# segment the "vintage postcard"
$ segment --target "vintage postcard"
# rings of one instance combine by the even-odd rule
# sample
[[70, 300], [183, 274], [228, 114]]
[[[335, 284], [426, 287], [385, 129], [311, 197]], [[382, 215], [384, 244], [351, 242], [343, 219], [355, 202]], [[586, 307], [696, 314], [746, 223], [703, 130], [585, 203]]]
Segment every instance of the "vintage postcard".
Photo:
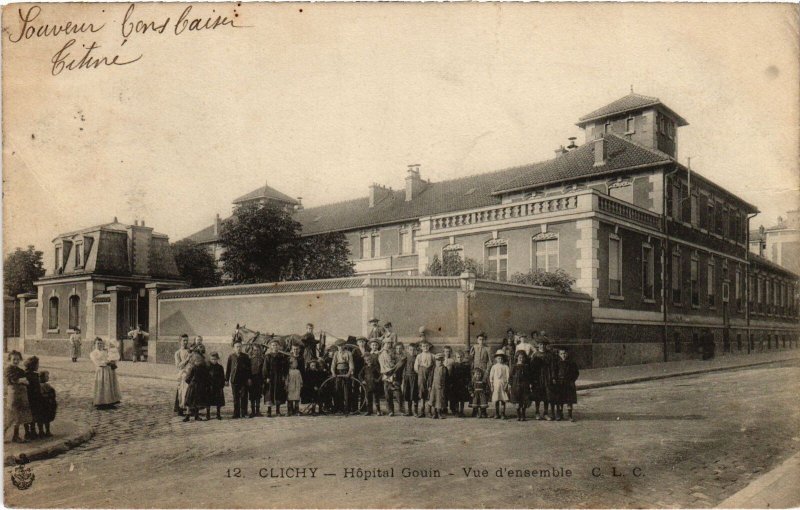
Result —
[[796, 384], [800, 375], [800, 54], [797, 4], [441, 3], [8, 3], [2, 9], [4, 505], [23, 508], [784, 508], [800, 506], [800, 411]]

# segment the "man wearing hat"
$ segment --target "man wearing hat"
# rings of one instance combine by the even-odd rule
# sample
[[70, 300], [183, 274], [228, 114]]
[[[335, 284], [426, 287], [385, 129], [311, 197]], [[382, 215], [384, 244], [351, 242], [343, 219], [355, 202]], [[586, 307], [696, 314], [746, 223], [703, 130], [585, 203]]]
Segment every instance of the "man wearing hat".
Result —
[[233, 414], [233, 418], [237, 419], [246, 415], [248, 394], [247, 392], [251, 374], [251, 364], [249, 356], [242, 351], [242, 345], [240, 341], [234, 342], [234, 352], [229, 355], [227, 362], [225, 377], [225, 384], [230, 383], [233, 395], [234, 407]]
[[346, 342], [344, 339], [340, 339], [335, 342], [336, 351], [333, 355], [331, 365], [331, 374], [336, 377], [335, 382], [335, 403], [337, 408], [347, 416], [350, 408], [350, 380], [346, 378], [354, 375], [355, 368], [352, 353], [345, 348]]
[[365, 354], [363, 358], [364, 365], [360, 373], [360, 379], [364, 384], [366, 394], [365, 396], [367, 409], [365, 415], [372, 415], [374, 407], [378, 416], [382, 415], [380, 405], [380, 388], [382, 385], [379, 358], [380, 341], [376, 338], [369, 341], [371, 352]]
[[384, 393], [386, 399], [389, 412], [389, 416], [394, 416], [394, 402], [396, 398], [400, 406], [400, 395], [397, 382], [397, 359], [388, 343], [383, 343], [381, 352], [378, 357], [379, 366]]
[[264, 385], [264, 396], [267, 406], [267, 416], [272, 417], [272, 406], [274, 405], [276, 409], [275, 416], [281, 416], [280, 407], [287, 400], [286, 381], [289, 369], [288, 356], [279, 350], [280, 344], [278, 340], [272, 339], [268, 345], [268, 351], [264, 359], [262, 367], [262, 374]]
[[384, 336], [385, 330], [381, 327], [377, 318], [373, 318], [369, 320], [370, 328], [369, 333], [366, 338], [370, 340], [374, 338], [380, 340]]

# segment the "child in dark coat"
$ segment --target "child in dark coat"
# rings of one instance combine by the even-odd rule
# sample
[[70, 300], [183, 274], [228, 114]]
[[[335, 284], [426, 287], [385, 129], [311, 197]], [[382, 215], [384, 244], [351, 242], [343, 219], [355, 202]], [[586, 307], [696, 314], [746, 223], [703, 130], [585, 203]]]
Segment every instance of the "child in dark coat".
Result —
[[488, 418], [487, 407], [488, 409], [488, 383], [485, 378], [484, 371], [477, 367], [472, 369], [472, 378], [470, 384], [471, 404], [473, 417]]
[[28, 382], [27, 391], [28, 389], [28, 399], [30, 406], [32, 416], [32, 420], [29, 424], [30, 433], [32, 440], [44, 436], [44, 431], [43, 410], [44, 402], [41, 389], [40, 379], [38, 371], [39, 367], [39, 360], [37, 356], [32, 356], [24, 361], [25, 373], [25, 377]]
[[57, 410], [56, 392], [49, 383], [49, 371], [41, 371], [40, 374], [41, 389], [42, 395], [42, 412], [41, 416], [44, 429], [44, 437], [51, 437], [50, 424], [54, 421]]
[[[534, 420], [541, 420], [543, 416], [547, 414], [547, 409], [548, 405], [546, 389], [549, 377], [549, 370], [548, 359], [546, 355], [544, 345], [538, 342], [536, 352], [532, 355], [530, 363], [531, 369], [530, 378], [531, 376], [531, 389], [530, 400], [534, 401], [535, 409]], [[544, 402], [544, 410], [543, 415], [540, 415], [540, 404]]]
[[210, 386], [210, 382], [209, 371], [202, 354], [194, 351], [191, 355], [191, 365], [184, 380], [188, 386], [186, 392], [185, 403], [190, 412], [185, 417], [183, 421], [188, 422], [193, 415], [196, 421], [203, 421], [199, 414], [199, 409], [208, 407], [208, 393]]
[[209, 382], [208, 405], [206, 409], [206, 417], [208, 421], [211, 418], [210, 413], [211, 406], [216, 406], [216, 419], [221, 421], [221, 409], [225, 404], [225, 398], [224, 394], [225, 380], [224, 368], [219, 363], [219, 354], [215, 352], [210, 354], [210, 363], [208, 367], [209, 377]]
[[568, 352], [564, 349], [559, 349], [559, 358], [556, 363], [555, 376], [558, 396], [557, 405], [557, 416], [556, 420], [560, 421], [564, 419], [563, 412], [563, 408], [565, 404], [568, 406], [568, 419], [574, 422], [573, 413], [573, 405], [577, 403], [576, 381], [579, 376], [579, 370], [576, 363], [568, 358]]
[[520, 350], [515, 353], [516, 362], [512, 365], [509, 376], [511, 391], [511, 401], [517, 403], [517, 421], [526, 421], [526, 410], [528, 406], [529, 391], [531, 378], [530, 373], [531, 369], [525, 351]]
[[448, 374], [450, 382], [451, 393], [450, 394], [450, 404], [452, 413], [464, 418], [464, 404], [470, 400], [469, 388], [470, 384], [470, 366], [465, 362], [463, 353], [455, 352], [455, 360]]
[[310, 403], [310, 414], [315, 415], [322, 412], [322, 400], [319, 392], [322, 384], [328, 376], [328, 372], [322, 368], [318, 360], [314, 359], [309, 361], [304, 380], [303, 390], [305, 393], [304, 401]]

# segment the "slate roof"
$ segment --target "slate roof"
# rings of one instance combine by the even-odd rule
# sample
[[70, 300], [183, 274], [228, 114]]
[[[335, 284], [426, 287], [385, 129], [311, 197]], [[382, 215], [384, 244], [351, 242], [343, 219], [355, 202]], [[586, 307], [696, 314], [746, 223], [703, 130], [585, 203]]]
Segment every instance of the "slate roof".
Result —
[[582, 126], [593, 120], [619, 114], [630, 111], [638, 110], [647, 107], [659, 105], [668, 111], [676, 120], [679, 126], [683, 126], [688, 125], [688, 122], [665, 105], [657, 97], [645, 96], [633, 92], [588, 114], [581, 117], [577, 125]]
[[297, 200], [265, 184], [265, 185], [235, 199], [232, 203], [236, 204], [251, 200], [263, 198], [270, 199], [294, 205], [300, 204]]
[[513, 179], [529, 170], [527, 166], [507, 169], [438, 182], [429, 183], [412, 201], [405, 201], [405, 190], [386, 191], [387, 196], [370, 208], [368, 197], [364, 197], [305, 209], [295, 213], [295, 217], [303, 226], [303, 234], [314, 234], [335, 231], [357, 229], [381, 224], [414, 220], [422, 216], [499, 204], [501, 197], [492, 195], [492, 190], [498, 183]]
[[515, 178], [501, 184], [494, 188], [493, 193], [497, 194], [504, 193], [597, 175], [610, 173], [629, 168], [670, 162], [674, 160], [666, 154], [656, 150], [649, 149], [622, 138], [612, 133], [605, 135], [606, 165], [594, 166], [595, 158], [594, 154], [595, 146], [594, 142], [587, 143], [572, 151], [550, 160], [529, 165], [526, 170]]
[[214, 229], [215, 225], [213, 224], [195, 233], [190, 235], [185, 238], [192, 241], [197, 244], [200, 244], [212, 242], [216, 242], [218, 239], [218, 235], [214, 233]]
[[768, 268], [775, 271], [780, 272], [787, 276], [797, 279], [799, 276], [787, 268], [758, 255], [751, 252], [749, 255], [750, 262], [755, 264], [759, 264]]

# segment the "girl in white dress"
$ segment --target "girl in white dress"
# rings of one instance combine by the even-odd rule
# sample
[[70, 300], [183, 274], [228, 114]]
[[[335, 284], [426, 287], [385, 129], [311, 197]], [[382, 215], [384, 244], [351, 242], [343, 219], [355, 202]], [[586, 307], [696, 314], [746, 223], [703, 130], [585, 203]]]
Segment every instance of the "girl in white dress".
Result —
[[[496, 352], [494, 365], [492, 365], [489, 376], [489, 380], [492, 394], [492, 401], [495, 406], [495, 419], [506, 419], [506, 401], [509, 400], [508, 392], [509, 376], [510, 372], [508, 367], [505, 363], [507, 356], [503, 350], [500, 349]], [[502, 404], [502, 415], [500, 410]]]
[[90, 358], [96, 367], [93, 403], [96, 408], [106, 408], [113, 407], [121, 401], [121, 395], [116, 370], [116, 361], [109, 359], [109, 352], [105, 348], [104, 341], [98, 337], [95, 340], [95, 348], [90, 354]]

